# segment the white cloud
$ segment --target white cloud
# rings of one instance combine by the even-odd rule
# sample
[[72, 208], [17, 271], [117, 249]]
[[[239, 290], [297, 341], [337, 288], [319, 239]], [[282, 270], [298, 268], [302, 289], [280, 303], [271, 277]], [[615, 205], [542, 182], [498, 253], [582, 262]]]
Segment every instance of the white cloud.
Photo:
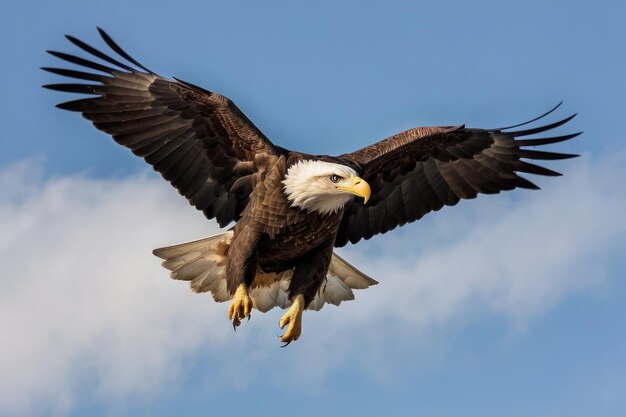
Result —
[[191, 297], [187, 288], [169, 281], [158, 261], [150, 252], [153, 247], [213, 232], [213, 228], [156, 179], [140, 176], [121, 181], [100, 181], [77, 177], [58, 178], [46, 181], [30, 175], [39, 171], [36, 165], [20, 164], [6, 170], [0, 178], [8, 194], [15, 196], [14, 201], [3, 202], [0, 210], [3, 290], [0, 296], [0, 325], [3, 341], [0, 351], [0, 412], [28, 411], [32, 406], [62, 410], [71, 407], [81, 386], [88, 392], [104, 398], [121, 398], [132, 395], [153, 394], [174, 377], [184, 355], [195, 350], [208, 334], [214, 343], [222, 343], [228, 331], [227, 326], [210, 327], [224, 314], [216, 306], [199, 297]]
[[623, 190], [626, 170], [618, 160], [591, 161], [587, 158], [570, 165], [564, 178], [543, 179], [544, 191], [483, 198], [440, 213], [412, 227], [341, 252], [382, 284], [357, 294], [357, 301], [305, 315], [304, 337], [286, 350], [278, 350], [276, 321], [280, 312], [255, 316], [235, 335], [226, 319], [226, 306], [216, 304], [207, 296], [193, 295], [183, 283], [171, 281], [150, 252], [155, 247], [198, 238], [218, 230], [159, 179], [143, 175], [108, 181], [75, 176], [44, 179], [38, 163], [20, 163], [0, 171], [0, 255], [2, 259], [0, 281], [0, 414], [67, 412], [80, 400], [122, 404], [132, 398], [152, 398], [172, 386], [180, 387], [189, 362], [211, 363], [206, 385], [244, 389], [262, 371], [277, 383], [299, 382], [301, 386], [322, 388], [326, 372], [349, 363], [383, 378], [395, 351], [407, 345], [432, 357], [445, 348], [436, 336], [474, 310], [508, 317], [515, 326], [523, 326], [533, 317], [546, 311], [569, 293], [602, 282], [611, 252], [624, 247], [626, 195]]

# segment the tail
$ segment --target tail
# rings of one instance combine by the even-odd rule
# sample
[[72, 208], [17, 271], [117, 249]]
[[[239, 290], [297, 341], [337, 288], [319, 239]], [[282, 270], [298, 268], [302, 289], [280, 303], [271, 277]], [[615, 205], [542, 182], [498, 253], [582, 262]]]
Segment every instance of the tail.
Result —
[[[198, 240], [173, 246], [156, 249], [152, 253], [163, 260], [162, 265], [169, 270], [173, 279], [189, 281], [192, 291], [200, 293], [210, 291], [215, 301], [224, 302], [233, 298], [227, 291], [225, 269], [228, 249], [232, 240], [233, 232], [228, 231], [223, 233]], [[333, 253], [326, 280], [307, 309], [319, 310], [327, 303], [338, 305], [343, 301], [354, 299], [353, 289], [364, 289], [379, 283], [364, 274], [337, 255]], [[265, 273], [259, 269], [250, 292], [254, 307], [263, 313], [274, 307], [287, 308], [291, 303], [288, 297], [288, 290], [293, 270], [284, 271], [279, 273]]]
[[221, 302], [229, 300], [232, 296], [227, 292], [225, 270], [227, 253], [233, 234], [232, 230], [202, 239], [173, 246], [160, 248], [153, 250], [153, 254], [164, 260], [161, 265], [171, 271], [171, 278], [178, 280], [190, 281], [190, 287], [196, 293], [211, 292], [215, 301]]

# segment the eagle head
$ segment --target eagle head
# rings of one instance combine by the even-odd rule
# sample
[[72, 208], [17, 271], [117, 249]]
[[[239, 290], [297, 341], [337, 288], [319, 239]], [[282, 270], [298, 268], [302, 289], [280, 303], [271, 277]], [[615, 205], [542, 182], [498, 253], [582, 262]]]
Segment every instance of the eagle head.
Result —
[[369, 184], [358, 176], [356, 170], [344, 165], [316, 160], [301, 160], [290, 167], [287, 171], [283, 181], [285, 194], [292, 207], [316, 211], [322, 214], [328, 214], [335, 213], [353, 199], [355, 195], [363, 198], [365, 203], [369, 199], [371, 192]]

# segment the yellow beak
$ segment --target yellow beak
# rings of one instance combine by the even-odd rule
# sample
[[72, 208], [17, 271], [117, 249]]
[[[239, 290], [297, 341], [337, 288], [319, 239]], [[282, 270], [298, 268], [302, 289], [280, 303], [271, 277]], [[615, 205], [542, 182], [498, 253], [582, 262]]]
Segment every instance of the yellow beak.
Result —
[[371, 190], [369, 185], [366, 181], [359, 177], [354, 177], [352, 180], [352, 187], [338, 187], [338, 189], [349, 192], [360, 197], [364, 198], [364, 203], [367, 203], [371, 195]]

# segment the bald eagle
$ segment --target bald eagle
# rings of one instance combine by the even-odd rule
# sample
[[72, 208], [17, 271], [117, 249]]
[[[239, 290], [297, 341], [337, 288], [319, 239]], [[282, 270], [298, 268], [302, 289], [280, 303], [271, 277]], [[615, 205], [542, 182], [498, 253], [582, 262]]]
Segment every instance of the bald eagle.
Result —
[[342, 259], [333, 250], [417, 220], [429, 212], [475, 197], [480, 193], [493, 194], [516, 188], [539, 189], [518, 173], [558, 176], [557, 172], [525, 161], [529, 159], [550, 160], [570, 158], [578, 155], [540, 151], [528, 148], [569, 140], [581, 132], [544, 138], [527, 138], [563, 125], [575, 116], [542, 126], [513, 130], [545, 117], [556, 108], [526, 123], [497, 129], [482, 129], [454, 126], [413, 128], [351, 153], [335, 156], [311, 155], [283, 148], [272, 143], [228, 98], [182, 80], [165, 78], [146, 68], [120, 48], [103, 30], [97, 28], [103, 40], [117, 56], [112, 57], [74, 37], [66, 36], [71, 43], [94, 57], [90, 60], [63, 52], [47, 51], [54, 56], [83, 68], [79, 70], [44, 67], [45, 71], [86, 82], [53, 84], [44, 87], [65, 92], [87, 94], [87, 98], [61, 103], [58, 108], [79, 112], [97, 127], [150, 164], [195, 207], [223, 227], [236, 223], [226, 232], [200, 240], [154, 250], [174, 279], [189, 281], [194, 292], [211, 292], [217, 302], [231, 301], [227, 316], [235, 328], [255, 309], [265, 312], [276, 306], [288, 309], [279, 322], [280, 329], [287, 327], [280, 339], [285, 345], [300, 338], [303, 309], [319, 310], [327, 303], [336, 305], [354, 298], [353, 290], [367, 288], [378, 283]]

